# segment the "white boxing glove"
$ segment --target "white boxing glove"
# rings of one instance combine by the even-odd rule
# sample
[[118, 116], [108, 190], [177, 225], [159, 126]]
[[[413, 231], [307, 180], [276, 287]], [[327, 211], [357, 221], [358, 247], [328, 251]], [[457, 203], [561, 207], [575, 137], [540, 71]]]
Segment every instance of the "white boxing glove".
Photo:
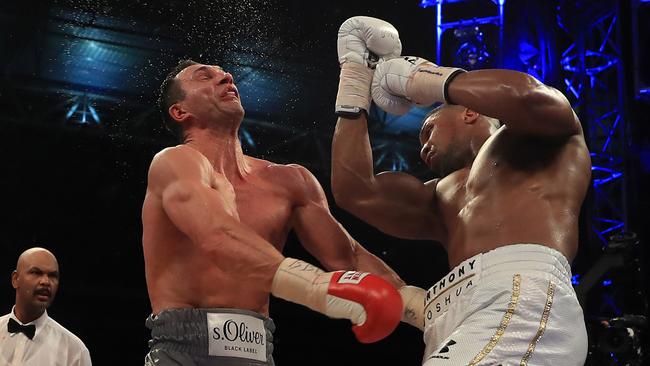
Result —
[[439, 66], [425, 59], [411, 56], [404, 56], [383, 62], [377, 66], [372, 83], [372, 97], [376, 104], [385, 111], [392, 114], [401, 115], [407, 113], [413, 104], [420, 106], [428, 106], [436, 102], [448, 103], [447, 88], [450, 81], [459, 74], [465, 72], [464, 69]]
[[389, 23], [379, 19], [363, 16], [356, 16], [346, 20], [341, 26], [338, 33], [337, 48], [339, 61], [341, 68], [339, 88], [336, 101], [335, 110], [337, 115], [353, 118], [357, 118], [363, 111], [368, 111], [371, 103], [370, 86], [372, 82], [373, 70], [379, 61], [399, 56], [401, 52], [401, 44], [397, 30]]

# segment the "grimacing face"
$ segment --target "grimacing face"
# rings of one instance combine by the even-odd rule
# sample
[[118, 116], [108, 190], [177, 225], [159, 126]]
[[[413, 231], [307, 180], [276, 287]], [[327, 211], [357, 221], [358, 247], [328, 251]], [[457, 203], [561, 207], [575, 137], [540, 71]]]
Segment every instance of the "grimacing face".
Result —
[[29, 254], [20, 259], [17, 268], [12, 275], [12, 284], [16, 291], [16, 305], [27, 307], [30, 311], [39, 312], [44, 310], [50, 306], [57, 292], [59, 284], [59, 274], [58, 263], [51, 253], [44, 251], [38, 251]]
[[244, 111], [240, 99], [238, 90], [234, 83], [232, 75], [226, 72], [219, 66], [197, 64], [191, 65], [184, 69], [176, 76], [185, 96], [182, 100], [176, 103], [180, 105], [184, 111], [193, 115], [199, 119], [206, 120], [219, 119], [228, 116], [243, 117]]
[[452, 107], [446, 107], [435, 112], [426, 119], [421, 129], [419, 139], [422, 146], [420, 156], [424, 163], [439, 177], [444, 177], [459, 169], [463, 168], [467, 160], [468, 146], [461, 141], [460, 133], [458, 130], [462, 122], [455, 114], [456, 109]]

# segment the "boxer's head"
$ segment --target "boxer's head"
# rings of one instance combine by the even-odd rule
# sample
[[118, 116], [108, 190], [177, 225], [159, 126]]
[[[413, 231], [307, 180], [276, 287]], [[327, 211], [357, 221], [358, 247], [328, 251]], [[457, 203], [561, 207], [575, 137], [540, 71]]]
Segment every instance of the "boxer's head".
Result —
[[[39, 316], [50, 306], [56, 294], [59, 284], [59, 273], [58, 262], [52, 253], [46, 249], [42, 248], [31, 248], [22, 253], [19, 257], [17, 262], [16, 269], [12, 274], [12, 285], [16, 291], [16, 313], [29, 318], [35, 318]], [[34, 319], [19, 319], [22, 321], [30, 321]]]
[[183, 127], [187, 128], [189, 122], [202, 127], [207, 123], [218, 121], [231, 120], [237, 123], [241, 122], [244, 114], [243, 108], [240, 102], [238, 90], [234, 84], [232, 75], [224, 71], [221, 67], [214, 65], [203, 65], [191, 60], [183, 60], [169, 73], [163, 82], [160, 89], [159, 105], [167, 128], [171, 130], [181, 141], [183, 136]]
[[455, 171], [467, 166], [472, 162], [478, 151], [489, 135], [497, 129], [500, 124], [498, 120], [481, 115], [470, 109], [457, 105], [442, 104], [430, 112], [424, 120], [419, 136], [422, 147], [420, 155], [425, 164], [439, 177], [444, 177]]

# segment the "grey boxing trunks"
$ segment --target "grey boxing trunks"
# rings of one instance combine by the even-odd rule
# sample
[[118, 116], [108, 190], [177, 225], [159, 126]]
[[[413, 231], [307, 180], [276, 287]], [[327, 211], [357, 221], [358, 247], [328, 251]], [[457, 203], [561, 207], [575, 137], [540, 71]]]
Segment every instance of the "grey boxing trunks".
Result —
[[251, 311], [225, 308], [207, 309], [182, 308], [165, 310], [156, 315], [149, 316], [146, 321], [146, 326], [151, 329], [150, 352], [146, 355], [144, 366], [155, 366], [180, 365], [187, 366], [210, 366], [214, 365], [225, 366], [273, 366], [273, 334], [275, 327], [272, 319]]

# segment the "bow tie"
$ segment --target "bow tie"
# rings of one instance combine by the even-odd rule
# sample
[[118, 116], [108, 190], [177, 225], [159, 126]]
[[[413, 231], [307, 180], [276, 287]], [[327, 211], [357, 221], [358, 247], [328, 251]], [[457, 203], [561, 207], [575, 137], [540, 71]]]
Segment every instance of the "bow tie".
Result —
[[9, 318], [8, 325], [8, 332], [11, 333], [16, 333], [21, 332], [25, 334], [30, 340], [34, 338], [36, 328], [34, 324], [26, 325], [22, 325], [20, 324], [12, 318]]

